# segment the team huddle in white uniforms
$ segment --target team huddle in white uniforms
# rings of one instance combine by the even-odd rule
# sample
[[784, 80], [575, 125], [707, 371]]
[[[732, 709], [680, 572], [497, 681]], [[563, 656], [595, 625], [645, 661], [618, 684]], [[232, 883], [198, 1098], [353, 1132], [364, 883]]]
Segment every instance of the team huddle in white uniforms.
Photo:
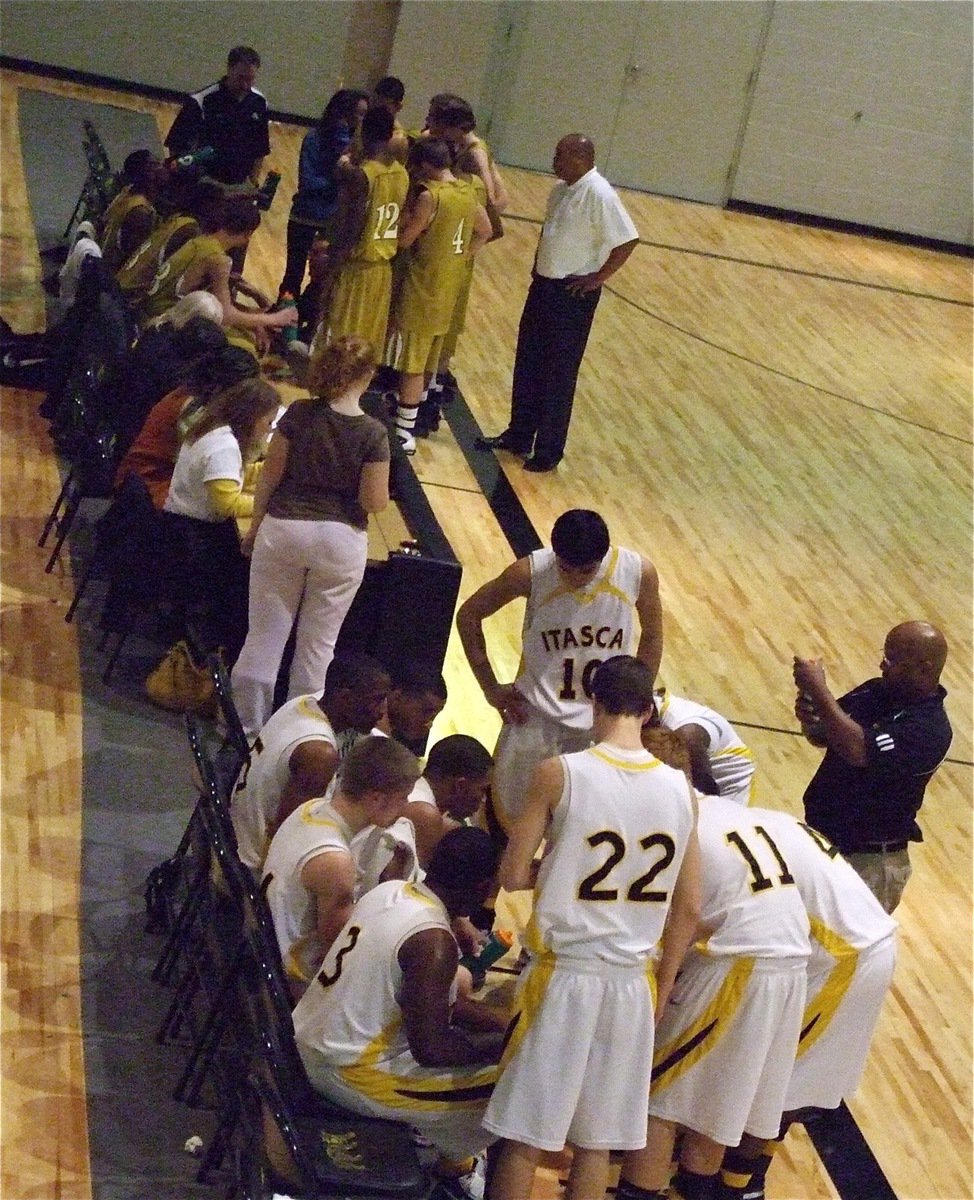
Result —
[[[505, 720], [494, 758], [491, 835], [504, 850], [498, 877], [502, 887], [534, 889], [531, 915], [521, 940], [526, 957], [504, 1043], [480, 1054], [456, 1045], [440, 1059], [417, 1041], [417, 950], [434, 930], [440, 967], [446, 937], [447, 976], [434, 1000], [442, 1036], [459, 992], [451, 920], [459, 913], [412, 863], [412, 882], [366, 870], [360, 854], [391, 826], [407, 824], [405, 802], [437, 807], [431, 784], [402, 762], [379, 791], [369, 790], [366, 746], [355, 749], [361, 787], [345, 797], [340, 765], [326, 795], [285, 810], [290, 756], [306, 740], [320, 740], [339, 761], [363, 735], [360, 727], [338, 736], [315, 696], [291, 701], [268, 723], [232, 806], [241, 852], [263, 881], [284, 961], [299, 999], [294, 1018], [298, 1045], [313, 1084], [328, 1097], [358, 1111], [408, 1121], [453, 1162], [500, 1140], [488, 1200], [525, 1200], [541, 1153], [574, 1148], [567, 1194], [576, 1200], [605, 1194], [610, 1151], [625, 1152], [617, 1195], [622, 1199], [739, 1197], [796, 1109], [836, 1106], [855, 1090], [893, 969], [895, 923], [828, 841], [787, 814], [753, 807], [754, 756], [727, 720], [713, 710], [655, 685], [661, 644], [656, 573], [640, 554], [611, 545], [601, 517], [572, 510], [556, 523], [550, 550], [536, 551], [469, 598], [457, 622], [474, 674]], [[526, 599], [521, 662], [512, 685], [498, 684], [489, 665], [481, 629], [484, 618], [520, 595]], [[347, 864], [347, 887], [329, 917], [329, 895], [307, 872], [329, 862]], [[682, 1130], [677, 1175], [671, 1179], [675, 1135]], [[444, 1195], [477, 1194], [465, 1185]]]

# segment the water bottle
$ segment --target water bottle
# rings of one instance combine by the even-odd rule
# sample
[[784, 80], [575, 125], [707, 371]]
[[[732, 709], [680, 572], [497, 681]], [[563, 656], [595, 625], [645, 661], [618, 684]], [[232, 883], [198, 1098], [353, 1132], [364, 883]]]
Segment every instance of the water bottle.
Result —
[[289, 292], [282, 292], [276, 306], [279, 311], [288, 308], [294, 309], [295, 323], [283, 327], [281, 331], [285, 342], [288, 343], [294, 342], [298, 337], [297, 312], [297, 304], [293, 295]]
[[483, 983], [487, 970], [491, 966], [510, 950], [513, 945], [514, 939], [513, 932], [506, 930], [493, 931], [477, 955], [466, 955], [461, 958], [460, 964], [469, 970], [473, 978], [474, 987], [478, 987]]
[[213, 147], [205, 146], [191, 153], [167, 160], [166, 166], [171, 170], [180, 170], [204, 166], [216, 157], [216, 152]]

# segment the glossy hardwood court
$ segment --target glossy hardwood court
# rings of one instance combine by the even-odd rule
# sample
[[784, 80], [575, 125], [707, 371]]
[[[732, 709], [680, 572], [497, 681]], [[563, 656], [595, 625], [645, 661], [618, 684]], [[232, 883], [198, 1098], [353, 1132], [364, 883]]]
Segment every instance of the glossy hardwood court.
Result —
[[[647, 553], [660, 569], [665, 617], [664, 677], [672, 690], [711, 704], [737, 724], [759, 760], [760, 803], [796, 812], [819, 755], [795, 735], [790, 674], [792, 654], [822, 654], [837, 691], [876, 673], [885, 631], [900, 620], [923, 616], [945, 629], [952, 649], [944, 680], [955, 734], [950, 756], [929, 788], [921, 819], [927, 840], [913, 850], [914, 875], [902, 904], [899, 967], [852, 1113], [900, 1200], [968, 1200], [973, 1194], [971, 1148], [971, 445], [972, 291], [969, 259], [645, 195], [625, 196], [643, 242], [603, 296], [582, 371], [566, 459], [554, 475], [526, 475], [515, 458], [502, 460], [511, 484], [542, 539], [566, 507], [592, 507], [604, 513], [615, 540]], [[56, 491], [56, 475], [34, 396], [7, 390], [2, 408], [3, 790], [3, 1196], [88, 1197], [82, 1048], [79, 1035], [77, 903], [80, 773], [80, 705], [74, 630], [61, 620], [72, 591], [69, 578], [44, 576], [35, 537]], [[485, 432], [498, 432], [506, 422], [515, 337], [549, 178], [511, 169], [507, 235], [479, 258], [468, 324], [454, 367], [467, 402]], [[3, 315], [19, 332], [42, 327], [39, 272], [19, 158], [17, 89], [42, 88], [154, 113], [165, 133], [173, 106], [6, 73], [1, 78]], [[446, 424], [413, 460], [438, 519], [464, 565], [463, 597], [508, 563], [511, 550]], [[285, 176], [248, 256], [248, 276], [275, 292], [283, 264], [284, 230], [302, 130], [274, 125], [271, 165]], [[433, 734], [466, 731], [491, 745], [499, 723], [478, 692], [454, 637], [445, 669], [451, 698]], [[837, 1195], [804, 1133], [791, 1135], [768, 1183], [773, 1200], [813, 1200]], [[520, 613], [510, 610], [490, 620], [489, 644], [500, 678], [512, 676], [517, 660]], [[536, 1194], [557, 1195], [557, 1175], [547, 1172]]]

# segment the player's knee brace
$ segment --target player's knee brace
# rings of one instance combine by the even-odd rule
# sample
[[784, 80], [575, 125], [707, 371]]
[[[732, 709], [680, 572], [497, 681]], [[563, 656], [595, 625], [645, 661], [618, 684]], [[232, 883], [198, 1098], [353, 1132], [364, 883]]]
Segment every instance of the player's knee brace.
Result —
[[736, 1148], [730, 1148], [725, 1153], [719, 1175], [714, 1200], [743, 1200], [751, 1182], [753, 1172], [759, 1160], [753, 1157], [746, 1157]]
[[689, 1171], [681, 1165], [671, 1184], [669, 1194], [671, 1200], [714, 1200], [718, 1178], [717, 1174], [704, 1175]]

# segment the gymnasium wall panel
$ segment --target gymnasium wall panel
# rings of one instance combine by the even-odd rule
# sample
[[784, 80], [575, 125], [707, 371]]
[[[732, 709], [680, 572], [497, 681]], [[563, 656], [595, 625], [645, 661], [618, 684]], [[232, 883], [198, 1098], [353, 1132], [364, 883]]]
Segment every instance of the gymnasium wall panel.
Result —
[[494, 0], [407, 0], [400, 7], [388, 72], [405, 81], [406, 99], [400, 118], [407, 128], [421, 128], [426, 117], [429, 98], [438, 92], [452, 92], [465, 98], [473, 105], [481, 131], [489, 127], [493, 96], [488, 76], [494, 42], [505, 5]]
[[238, 44], [250, 44], [261, 54], [263, 67], [258, 84], [272, 109], [313, 117], [319, 115], [327, 98], [341, 83], [350, 22], [359, 5], [300, 0], [283, 3], [254, 3], [243, 0], [208, 0], [189, 3], [179, 0], [3, 0], [0, 30], [4, 55], [154, 87], [193, 91], [216, 80], [224, 72], [227, 50]]
[[972, 4], [965, 2], [921, 3], [875, 0], [870, 3], [775, 3], [731, 194], [736, 199], [957, 242], [972, 241]]

